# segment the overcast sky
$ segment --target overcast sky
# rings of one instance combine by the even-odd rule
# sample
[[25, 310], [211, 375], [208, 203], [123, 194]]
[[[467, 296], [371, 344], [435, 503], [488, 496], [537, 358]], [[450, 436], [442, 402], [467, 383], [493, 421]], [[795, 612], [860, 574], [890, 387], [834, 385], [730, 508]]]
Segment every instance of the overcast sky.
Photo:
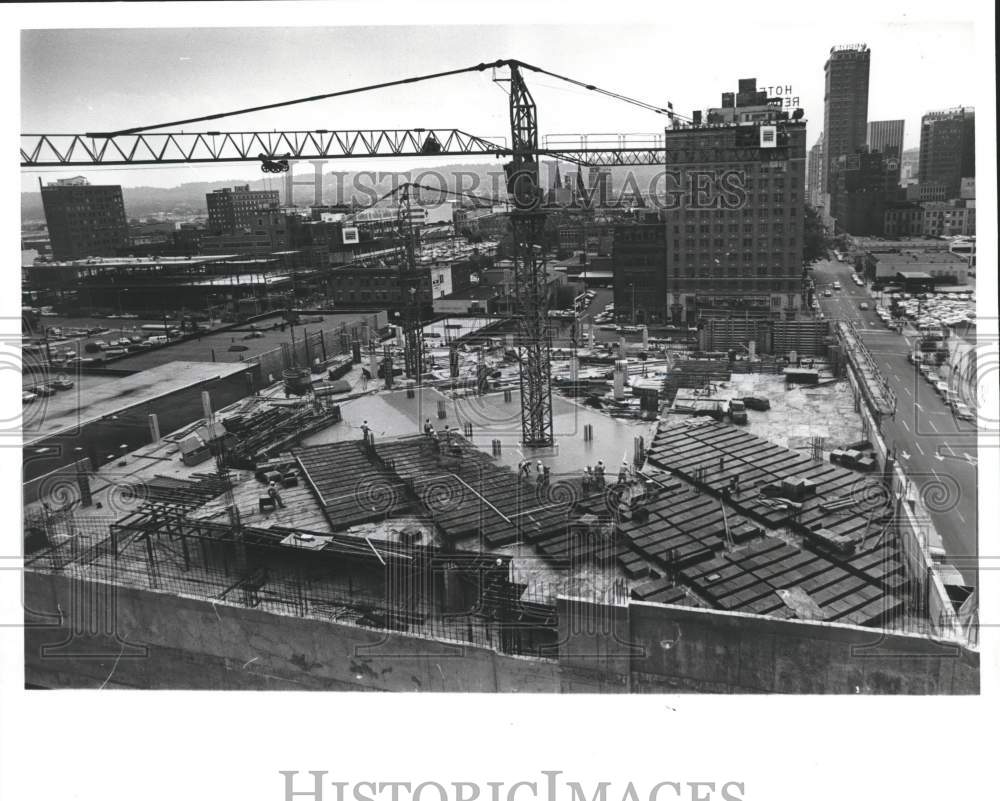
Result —
[[[757, 23], [685, 29], [679, 25], [575, 26], [447, 26], [403, 27], [26, 30], [22, 32], [21, 131], [31, 133], [80, 133], [168, 121], [466, 66], [502, 58], [515, 58], [661, 106], [670, 100], [681, 114], [718, 104], [722, 91], [735, 91], [738, 78], [756, 76], [760, 85], [792, 85], [806, 113], [811, 145], [822, 128], [823, 66], [831, 46], [864, 41], [872, 50], [869, 120], [905, 118], [907, 148], [918, 145], [920, 116], [928, 110], [976, 102], [965, 79], [974, 69], [974, 34], [970, 23], [869, 22], [832, 19], [823, 24], [765, 15]], [[483, 136], [509, 136], [506, 97], [489, 71], [202, 124], [199, 129], [242, 130], [455, 127]], [[543, 134], [662, 131], [663, 117], [563, 84], [552, 78], [527, 74]], [[44, 180], [81, 172], [96, 181], [134, 185], [172, 186], [185, 181], [261, 176], [256, 165], [205, 167], [47, 171]], [[407, 169], [418, 164], [382, 160], [376, 163], [332, 162], [327, 169]], [[22, 171], [22, 189], [36, 189], [38, 172]]]

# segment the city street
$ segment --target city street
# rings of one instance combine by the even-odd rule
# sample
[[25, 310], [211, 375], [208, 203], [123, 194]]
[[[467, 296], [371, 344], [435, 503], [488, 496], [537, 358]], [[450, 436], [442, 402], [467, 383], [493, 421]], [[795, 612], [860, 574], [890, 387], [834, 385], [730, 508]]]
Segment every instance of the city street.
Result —
[[[828, 319], [853, 319], [859, 334], [898, 398], [895, 417], [882, 420], [882, 433], [889, 446], [895, 450], [904, 471], [912, 481], [929, 512], [951, 562], [972, 586], [977, 585], [977, 450], [976, 429], [973, 423], [957, 419], [933, 387], [908, 360], [907, 355], [919, 344], [915, 332], [904, 330], [902, 334], [888, 330], [874, 311], [876, 303], [865, 288], [856, 286], [850, 278], [851, 265], [824, 260], [815, 265], [814, 277], [821, 310]], [[843, 289], [833, 291], [832, 298], [822, 296], [838, 280]], [[873, 307], [865, 312], [860, 309], [862, 301]]]

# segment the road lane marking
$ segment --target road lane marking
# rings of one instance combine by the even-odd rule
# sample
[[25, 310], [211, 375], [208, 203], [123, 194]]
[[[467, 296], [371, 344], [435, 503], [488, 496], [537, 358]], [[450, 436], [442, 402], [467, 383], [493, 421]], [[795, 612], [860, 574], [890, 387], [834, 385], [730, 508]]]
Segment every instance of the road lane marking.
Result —
[[971, 456], [967, 453], [963, 452], [963, 455], [968, 462], [974, 466], [978, 465], [977, 464], [977, 459]]
[[910, 429], [908, 425], [905, 420], [901, 420], [901, 423], [908, 433], [910, 432]]
[[927, 421], [930, 426], [935, 432], [935, 433], [939, 433], [937, 427], [934, 425], [933, 420], [929, 419]]
[[912, 396], [912, 393], [907, 385], [904, 384], [902, 388], [904, 392], [908, 395]]
[[956, 513], [959, 518], [963, 524], [966, 524], [966, 521], [964, 517], [961, 513], [956, 510]]
[[931, 471], [933, 475], [934, 475], [936, 479], [940, 480], [940, 476], [932, 467]]
[[925, 455], [923, 450], [919, 443], [920, 442], [914, 441], [914, 444], [916, 448], [917, 448], [921, 455]]

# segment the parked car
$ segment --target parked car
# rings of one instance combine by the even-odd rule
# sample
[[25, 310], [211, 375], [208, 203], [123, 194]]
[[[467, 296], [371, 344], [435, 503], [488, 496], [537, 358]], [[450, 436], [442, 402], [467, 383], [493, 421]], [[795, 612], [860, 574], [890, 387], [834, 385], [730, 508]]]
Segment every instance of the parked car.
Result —
[[948, 384], [944, 381], [938, 380], [934, 385], [935, 390], [943, 397], [947, 397], [948, 388]]
[[49, 385], [56, 390], [61, 391], [72, 389], [75, 383], [67, 378], [60, 377], [53, 380]]
[[46, 384], [39, 384], [32, 387], [30, 391], [35, 395], [39, 397], [49, 397], [55, 394], [56, 390]]
[[832, 297], [832, 291], [828, 289], [824, 291], [824, 297]]
[[976, 418], [975, 414], [969, 406], [963, 402], [959, 402], [954, 405], [953, 410], [954, 415], [959, 419], [970, 421], [974, 421]]

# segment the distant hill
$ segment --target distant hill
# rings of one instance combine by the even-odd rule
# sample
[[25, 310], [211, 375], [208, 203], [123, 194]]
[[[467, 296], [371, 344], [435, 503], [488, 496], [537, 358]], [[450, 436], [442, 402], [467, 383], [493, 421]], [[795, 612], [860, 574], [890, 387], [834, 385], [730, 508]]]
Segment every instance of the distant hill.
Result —
[[[489, 163], [473, 164], [454, 164], [441, 167], [395, 173], [387, 161], [380, 182], [375, 172], [332, 171], [324, 175], [324, 203], [350, 202], [354, 197], [360, 205], [367, 205], [405, 180], [416, 181], [433, 188], [442, 186], [451, 191], [461, 190], [485, 197], [504, 199], [505, 193], [502, 162], [498, 160]], [[283, 193], [283, 180], [281, 175], [255, 181], [238, 180], [186, 183], [170, 188], [147, 187], [123, 187], [126, 214], [130, 217], [142, 217], [159, 212], [173, 211], [192, 214], [206, 213], [206, 194], [217, 189], [249, 183], [253, 189], [277, 188]], [[637, 183], [644, 191], [662, 167], [636, 167], [614, 169], [614, 190], [619, 191], [625, 184], [627, 171], [631, 170]], [[45, 219], [39, 192], [21, 192], [22, 221]], [[295, 186], [294, 199], [297, 205], [310, 205], [315, 197], [312, 186]], [[549, 163], [543, 163], [541, 181], [544, 187], [550, 187], [553, 179]], [[564, 176], [571, 172], [571, 165], [560, 163], [560, 174]], [[308, 175], [307, 168], [296, 170], [297, 180]]]

